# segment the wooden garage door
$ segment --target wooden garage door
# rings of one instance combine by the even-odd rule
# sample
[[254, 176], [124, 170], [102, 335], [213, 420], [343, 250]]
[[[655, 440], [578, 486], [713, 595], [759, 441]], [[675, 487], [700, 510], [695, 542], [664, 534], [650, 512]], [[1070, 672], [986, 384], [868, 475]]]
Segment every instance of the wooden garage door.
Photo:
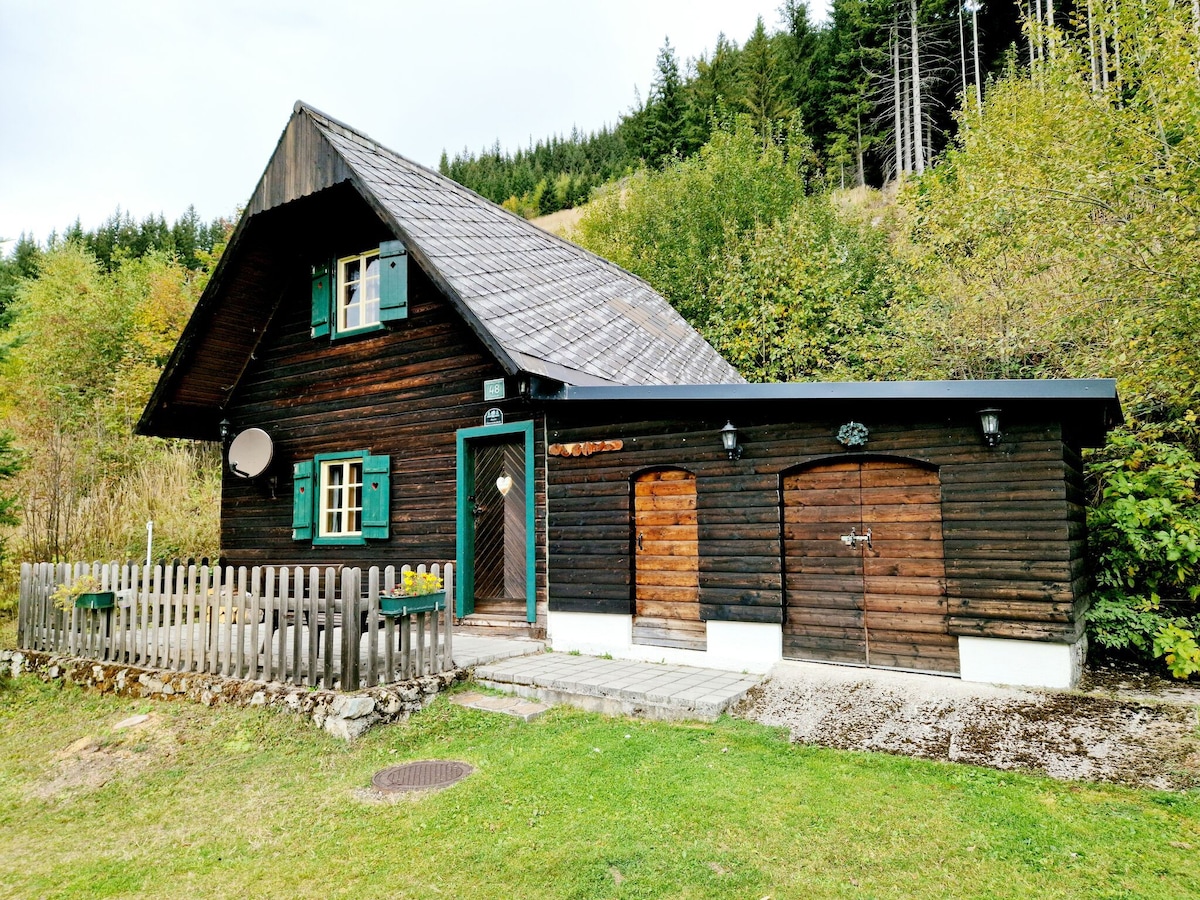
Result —
[[[936, 472], [904, 461], [869, 461], [826, 463], [785, 477], [783, 486], [785, 595], [784, 655], [788, 657], [940, 672], [958, 672], [957, 639], [947, 633], [947, 625], [939, 479]], [[852, 544], [842, 539], [854, 535]]]
[[704, 650], [706, 646], [706, 626], [700, 619], [699, 602], [698, 532], [696, 506], [696, 478], [685, 470], [671, 469], [640, 473], [633, 479], [635, 616], [633, 623], [633, 643]]

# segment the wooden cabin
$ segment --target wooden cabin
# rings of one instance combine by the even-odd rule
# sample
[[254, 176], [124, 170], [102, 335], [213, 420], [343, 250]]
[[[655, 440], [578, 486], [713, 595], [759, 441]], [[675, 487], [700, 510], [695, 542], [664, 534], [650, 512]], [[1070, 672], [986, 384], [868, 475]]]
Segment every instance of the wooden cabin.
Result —
[[763, 670], [782, 657], [952, 673], [973, 679], [1056, 685], [1074, 683], [1083, 652], [1081, 616], [1087, 605], [1080, 447], [1096, 445], [1120, 415], [1113, 381], [968, 382], [749, 385], [651, 287], [630, 273], [536, 227], [300, 102], [140, 420], [142, 433], [226, 442], [254, 428], [269, 436], [269, 460], [249, 473], [232, 458], [222, 480], [222, 559], [228, 565], [386, 564], [395, 560], [457, 560], [456, 611], [464, 622], [547, 633], [555, 648]]

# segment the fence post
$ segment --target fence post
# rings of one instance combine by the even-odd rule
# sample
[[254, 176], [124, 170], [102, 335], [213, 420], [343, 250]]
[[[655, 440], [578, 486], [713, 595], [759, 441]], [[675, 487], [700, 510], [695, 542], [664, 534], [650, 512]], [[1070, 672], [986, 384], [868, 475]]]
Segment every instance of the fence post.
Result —
[[446, 590], [446, 602], [443, 614], [444, 631], [443, 648], [443, 657], [440, 667], [442, 671], [448, 671], [454, 667], [453, 658], [453, 618], [455, 606], [455, 596], [454, 567], [452, 563], [446, 563], [443, 576], [444, 586]]
[[277, 640], [274, 672], [269, 679], [281, 682], [286, 681], [288, 668], [287, 663], [287, 632], [290, 609], [289, 599], [291, 594], [290, 583], [291, 570], [286, 566], [281, 566], [278, 571], [277, 594], [277, 623], [276, 636]]
[[[386, 620], [384, 626], [384, 636], [385, 650], [383, 664], [383, 678], [385, 682], [390, 683], [396, 680], [395, 657], [396, 631], [395, 617], [389, 616]], [[387, 566], [384, 571], [383, 586], [385, 593], [394, 593], [396, 583], [394, 566]]]
[[307, 665], [306, 681], [309, 686], [315, 687], [321, 678], [318, 668], [319, 651], [320, 647], [319, 640], [321, 633], [320, 625], [322, 621], [320, 603], [320, 575], [318, 567], [311, 566], [308, 573], [307, 618], [308, 632]]
[[360, 590], [361, 570], [357, 568], [343, 569], [342, 586], [342, 598], [343, 612], [342, 621], [343, 633], [342, 690], [349, 691], [359, 690], [360, 685], [360, 642], [361, 628], [360, 617], [361, 603]]
[[372, 687], [378, 684], [380, 671], [378, 663], [379, 652], [378, 629], [379, 610], [380, 574], [378, 566], [371, 566], [368, 571], [368, 587], [366, 599], [366, 606], [368, 619], [367, 638], [367, 649], [365, 687]]

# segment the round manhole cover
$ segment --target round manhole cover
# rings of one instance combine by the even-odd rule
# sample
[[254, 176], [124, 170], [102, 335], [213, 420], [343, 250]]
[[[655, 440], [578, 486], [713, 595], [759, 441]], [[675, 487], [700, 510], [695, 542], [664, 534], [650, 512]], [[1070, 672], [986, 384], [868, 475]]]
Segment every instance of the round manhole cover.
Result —
[[372, 778], [372, 787], [377, 791], [384, 793], [392, 793], [419, 790], [438, 790], [454, 784], [463, 779], [473, 771], [473, 767], [463, 762], [448, 760], [426, 760], [390, 767], [377, 772]]

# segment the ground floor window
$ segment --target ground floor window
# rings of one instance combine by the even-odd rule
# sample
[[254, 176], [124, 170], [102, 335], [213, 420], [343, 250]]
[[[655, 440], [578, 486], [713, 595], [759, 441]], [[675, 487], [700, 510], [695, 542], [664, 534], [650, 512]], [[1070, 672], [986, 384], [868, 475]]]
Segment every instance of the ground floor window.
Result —
[[321, 464], [320, 474], [320, 513], [318, 523], [318, 537], [361, 536], [362, 503], [362, 481], [363, 463], [361, 459], [330, 460]]
[[386, 539], [389, 535], [390, 509], [390, 457], [358, 450], [339, 453], [318, 454], [313, 459], [296, 462], [293, 467], [293, 539], [318, 544], [360, 544], [372, 539]]

